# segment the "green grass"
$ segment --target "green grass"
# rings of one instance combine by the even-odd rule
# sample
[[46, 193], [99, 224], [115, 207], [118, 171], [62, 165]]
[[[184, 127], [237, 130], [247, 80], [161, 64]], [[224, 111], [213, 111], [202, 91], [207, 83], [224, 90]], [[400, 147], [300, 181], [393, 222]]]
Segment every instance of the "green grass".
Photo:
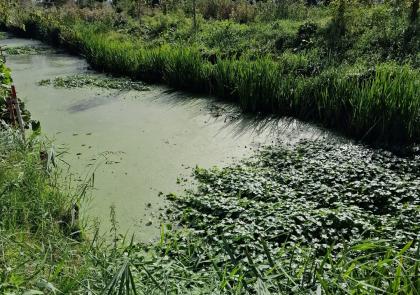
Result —
[[[306, 22], [298, 17], [267, 22], [256, 22], [248, 24], [239, 24], [229, 20], [201, 20], [200, 31], [194, 35], [191, 31], [191, 23], [189, 18], [179, 13], [163, 15], [159, 12], [152, 16], [145, 16], [141, 25], [128, 18], [114, 14], [114, 18], [122, 18], [122, 24], [117, 24], [108, 17], [114, 12], [102, 12], [98, 10], [92, 21], [81, 20], [86, 11], [80, 10], [22, 11], [14, 18], [3, 15], [5, 26], [10, 30], [36, 37], [62, 46], [81, 54], [97, 69], [106, 72], [154, 82], [164, 82], [175, 88], [212, 94], [236, 102], [247, 112], [259, 112], [291, 116], [323, 125], [358, 139], [390, 143], [415, 142], [420, 138], [420, 103], [419, 84], [420, 78], [416, 50], [419, 40], [415, 27], [406, 30], [409, 25], [401, 13], [390, 19], [387, 13], [394, 13], [390, 5], [376, 5], [364, 12], [365, 6], [356, 6], [347, 8], [343, 17], [346, 23], [345, 38], [337, 37], [329, 28], [333, 25], [328, 16], [336, 14], [334, 8], [326, 9], [321, 13], [314, 13], [314, 21]], [[386, 27], [385, 33], [379, 27], [382, 22]]]
[[[39, 159], [39, 148], [46, 145], [35, 137], [24, 143], [14, 130], [1, 130], [0, 135], [0, 172], [1, 207], [0, 216], [0, 292], [6, 294], [85, 294], [240, 294], [259, 292], [265, 294], [306, 294], [311, 291], [326, 294], [418, 294], [419, 244], [407, 237], [395, 240], [391, 235], [410, 232], [413, 220], [409, 214], [415, 214], [415, 205], [407, 200], [402, 223], [405, 229], [402, 233], [393, 222], [384, 223], [385, 227], [376, 237], [365, 239], [361, 236], [344, 238], [335, 242], [296, 241], [293, 235], [279, 243], [275, 242], [273, 229], [282, 229], [259, 223], [264, 219], [271, 223], [273, 219], [253, 214], [254, 210], [250, 210], [241, 218], [249, 224], [238, 223], [233, 227], [227, 224], [238, 214], [233, 204], [256, 207], [261, 214], [261, 206], [270, 206], [281, 199], [281, 182], [277, 177], [284, 178], [292, 190], [294, 181], [286, 174], [267, 173], [272, 169], [280, 169], [276, 162], [285, 157], [294, 168], [287, 170], [308, 174], [315, 180], [319, 176], [310, 174], [311, 167], [320, 165], [313, 163], [306, 168], [298, 165], [302, 156], [307, 157], [316, 152], [300, 146], [298, 153], [285, 150], [268, 150], [262, 154], [262, 161], [245, 163], [241, 168], [233, 166], [217, 171], [197, 170], [198, 191], [177, 197], [171, 208], [173, 221], [168, 220], [162, 224], [160, 239], [152, 244], [139, 244], [118, 234], [117, 215], [111, 214], [114, 225], [107, 236], [99, 236], [94, 226], [91, 237], [75, 240], [60, 225], [74, 200], [75, 192], [59, 181], [58, 170], [50, 168], [48, 174]], [[386, 180], [381, 189], [369, 180], [370, 189], [379, 193], [387, 189], [388, 180], [407, 197], [411, 196], [410, 190], [415, 190], [408, 179], [411, 174], [416, 173], [414, 161], [394, 161], [400, 172], [380, 172], [382, 167], [376, 167], [374, 172], [370, 171], [371, 163], [361, 170]], [[333, 222], [333, 230], [338, 224], [343, 229], [354, 231], [351, 225], [365, 224], [368, 220], [356, 220], [364, 216], [347, 206], [337, 217], [345, 221], [336, 224], [335, 219], [306, 209], [305, 213], [317, 222]], [[371, 199], [367, 192], [362, 199], [356, 197], [353, 201], [362, 206], [383, 199]], [[297, 219], [288, 222], [287, 230], [298, 229]], [[377, 165], [389, 161], [386, 155], [378, 154]], [[352, 167], [343, 168], [338, 162], [334, 168], [353, 173]], [[295, 182], [295, 189], [309, 192], [305, 187]], [[396, 176], [401, 173], [407, 175], [401, 184]], [[313, 226], [303, 223], [301, 228], [308, 231]], [[207, 236], [216, 226], [222, 230]], [[255, 227], [253, 233], [246, 231], [248, 226]], [[356, 161], [354, 165], [360, 169], [362, 161]], [[323, 167], [332, 170], [327, 160]], [[306, 177], [294, 176], [304, 182]], [[175, 226], [180, 220], [182, 227]], [[330, 179], [327, 174], [322, 181]], [[274, 187], [266, 180], [268, 176]], [[357, 235], [368, 235], [359, 231]], [[284, 217], [275, 220], [284, 221]]]
[[[419, 156], [416, 152], [402, 158], [388, 152], [350, 144], [325, 142], [299, 144], [291, 148], [281, 146], [263, 149], [252, 158], [222, 169], [195, 169], [196, 190], [190, 189], [179, 195], [168, 195], [171, 204], [162, 223], [160, 239], [152, 244], [135, 243], [129, 238], [118, 234], [118, 218], [111, 207], [112, 227], [107, 235], [99, 236], [96, 226], [83, 227], [83, 220], [77, 225], [68, 224], [72, 207], [85, 195], [88, 184], [77, 186], [62, 182], [65, 177], [53, 164], [54, 154], [45, 140], [35, 135], [23, 142], [17, 130], [2, 128], [0, 135], [0, 294], [179, 294], [367, 294], [419, 294], [420, 285], [419, 272], [420, 260], [418, 236]], [[186, 40], [190, 19], [180, 20], [170, 15], [145, 18], [145, 25], [151, 27], [146, 40], [128, 36], [127, 29], [145, 29], [127, 21], [116, 33], [116, 27], [105, 25], [114, 22], [113, 12], [84, 15], [84, 21], [68, 12], [64, 23], [58, 20], [56, 12], [47, 15], [40, 11], [7, 14], [2, 9], [0, 20], [8, 29], [38, 37], [81, 53], [98, 69], [135, 78], [166, 82], [176, 88], [212, 93], [240, 104], [244, 110], [291, 115], [338, 129], [357, 137], [391, 141], [415, 141], [419, 136], [419, 74], [408, 48], [403, 61], [394, 56], [388, 61], [382, 57], [382, 49], [371, 53], [375, 67], [367, 60], [353, 64], [344, 61], [359, 51], [339, 53], [344, 64], [337, 63], [337, 52], [321, 59], [322, 48], [290, 50], [287, 46], [309, 46], [299, 38], [286, 42], [280, 49], [246, 48], [250, 42], [240, 40], [229, 48], [212, 46], [218, 42], [203, 35]], [[296, 7], [276, 12], [292, 19], [260, 24], [256, 34], [270, 27], [284, 26], [285, 35], [294, 36], [306, 14], [317, 18], [317, 25], [326, 25], [330, 9]], [[224, 28], [230, 21], [200, 19], [202, 26], [216, 26], [214, 30], [246, 31], [241, 39], [254, 35], [248, 25], [234, 23], [233, 28]], [[1, 118], [8, 118], [3, 104], [11, 79], [9, 70], [0, 61], [0, 96]], [[386, 19], [387, 6], [375, 6], [367, 12], [382, 20]], [[371, 42], [376, 45], [386, 40], [399, 40], [398, 34], [391, 38], [375, 35], [372, 29], [365, 33], [379, 37]], [[356, 39], [355, 47], [369, 48], [367, 39]], [[166, 31], [175, 24], [178, 28], [174, 40]], [[324, 39], [312, 36], [308, 43], [318, 44]], [[80, 228], [94, 234], [71, 235]], [[246, 52], [239, 57], [235, 48]], [[264, 52], [264, 56], [255, 56], [254, 52]]]
[[85, 56], [91, 64], [102, 70], [119, 74], [126, 74], [148, 80], [164, 81], [172, 87], [196, 91], [202, 91], [224, 97], [238, 103], [244, 111], [254, 112], [277, 113], [283, 115], [291, 115], [309, 121], [319, 122], [325, 125], [339, 130], [358, 138], [390, 142], [415, 141], [420, 135], [420, 118], [418, 114], [420, 109], [419, 70], [407, 66], [394, 63], [385, 63], [377, 65], [372, 71], [350, 67], [343, 67], [325, 70], [319, 75], [307, 77], [297, 74], [285, 64], [276, 62], [268, 58], [260, 58], [254, 61], [246, 59], [232, 60], [222, 60], [213, 65], [209, 62], [203, 61], [199, 49], [165, 46], [154, 49], [145, 49], [134, 45], [130, 42], [123, 43], [89, 32], [82, 32]]

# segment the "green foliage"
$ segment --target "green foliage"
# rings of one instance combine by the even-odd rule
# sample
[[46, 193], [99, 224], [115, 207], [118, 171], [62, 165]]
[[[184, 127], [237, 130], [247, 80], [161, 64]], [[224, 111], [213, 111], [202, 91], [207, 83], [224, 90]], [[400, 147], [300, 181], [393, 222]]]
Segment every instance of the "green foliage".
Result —
[[199, 10], [205, 19], [216, 19], [223, 20], [231, 18], [240, 23], [247, 23], [252, 21], [255, 19], [257, 12], [256, 6], [251, 4], [247, 1], [237, 1], [233, 2], [229, 0], [206, 0], [204, 1], [200, 1], [198, 5]]
[[[12, 82], [10, 71], [6, 66], [4, 62], [4, 57], [0, 55], [0, 130], [1, 130], [3, 122], [7, 123], [11, 123], [10, 118], [9, 110], [7, 104], [7, 97], [10, 97], [10, 85]], [[22, 117], [25, 124], [28, 124], [30, 119], [30, 115], [29, 111], [25, 108], [25, 104], [19, 100], [20, 108], [22, 113]]]
[[30, 55], [39, 54], [44, 52], [48, 50], [45, 48], [33, 46], [16, 46], [14, 47], [6, 47], [4, 51], [7, 55]]
[[208, 1], [200, 1], [198, 5], [199, 9], [205, 18], [208, 19], [212, 18], [215, 19], [229, 19], [235, 4], [231, 1], [227, 0], [212, 0]]
[[128, 294], [193, 294], [261, 292], [303, 294], [316, 290], [328, 294], [367, 293], [416, 294], [419, 260], [418, 245], [410, 241], [418, 231], [418, 205], [416, 201], [419, 185], [418, 156], [401, 158], [382, 151], [376, 151], [345, 144], [303, 143], [292, 149], [277, 147], [262, 150], [259, 155], [238, 165], [216, 170], [196, 169], [198, 190], [181, 196], [169, 195], [172, 204], [169, 216], [177, 223], [181, 221], [185, 228], [162, 225], [160, 241], [149, 245], [139, 244], [118, 235], [117, 215], [112, 214], [113, 228], [108, 237], [101, 237], [95, 228], [90, 240], [74, 241], [59, 226], [73, 200], [72, 194], [59, 184], [51, 169], [49, 175], [40, 163], [37, 140], [24, 144], [14, 131], [1, 131], [0, 136], [0, 172], [1, 204], [0, 243], [0, 292], [36, 294], [46, 293], [83, 294], [89, 293]]
[[[10, 97], [10, 85], [12, 81], [11, 75], [9, 70], [4, 63], [4, 57], [0, 55], [0, 130], [1, 130], [3, 123], [10, 123], [10, 117], [8, 108], [7, 103], [7, 97]], [[22, 112], [22, 117], [25, 123], [29, 123], [30, 117], [30, 113], [26, 110], [25, 105], [21, 100], [20, 103], [20, 108]]]
[[[388, 152], [345, 143], [304, 142], [290, 148], [280, 147], [265, 148], [253, 158], [237, 165], [221, 169], [196, 169], [195, 176], [198, 181], [198, 189], [179, 196], [173, 195], [168, 196], [176, 206], [168, 212], [174, 222], [181, 220], [180, 225], [193, 229], [195, 234], [203, 240], [207, 247], [203, 252], [211, 261], [215, 257], [225, 257], [227, 264], [216, 264], [220, 267], [219, 274], [233, 272], [248, 279], [248, 287], [260, 277], [265, 283], [267, 288], [275, 293], [296, 293], [318, 289], [328, 294], [363, 293], [376, 292], [390, 294], [401, 292], [405, 294], [416, 294], [416, 259], [416, 247], [412, 247], [412, 241], [417, 239], [419, 228], [418, 217], [419, 174], [418, 163], [420, 159], [417, 154], [407, 158], [398, 157]], [[229, 277], [223, 286], [237, 287], [237, 278]], [[399, 245], [401, 251], [390, 250], [389, 245]]]
[[306, 6], [304, 1], [298, 0], [283, 0], [279, 1], [264, 1], [258, 2], [258, 14], [257, 18], [262, 21], [282, 19], [304, 20], [307, 19], [310, 14], [314, 12], [314, 13], [318, 14], [323, 9], [320, 7], [313, 7], [310, 9]]
[[76, 88], [83, 87], [97, 87], [107, 89], [128, 90], [146, 91], [150, 89], [141, 82], [136, 81], [132, 81], [125, 78], [105, 77], [99, 77], [91, 75], [84, 75], [80, 74], [71, 76], [57, 77], [53, 79], [42, 80], [37, 83], [41, 86], [52, 85], [55, 87]]
[[13, 150], [8, 141], [15, 142], [14, 136], [18, 136], [10, 134], [10, 137], [2, 136], [1, 148], [2, 158], [0, 165], [0, 179], [1, 195], [7, 195], [7, 198], [3, 198], [0, 211], [1, 221], [1, 227], [7, 229], [11, 228], [28, 230], [32, 232], [45, 231], [51, 228], [47, 225], [53, 224], [64, 212], [65, 205], [64, 200], [54, 187], [48, 186], [48, 180], [42, 172], [42, 166], [37, 152], [27, 153], [24, 147]]
[[418, 17], [419, 4], [419, 0], [413, 0], [411, 5], [410, 12], [410, 22], [414, 24], [417, 21]]
[[210, 241], [215, 242], [224, 237], [238, 252], [245, 244], [254, 249], [251, 244], [262, 237], [275, 248], [286, 242], [292, 245], [308, 245], [322, 252], [327, 250], [328, 245], [334, 244], [334, 249], [344, 248], [346, 241], [361, 241], [368, 238], [374, 238], [391, 240], [395, 244], [403, 245], [416, 237], [419, 227], [417, 217], [419, 208], [416, 202], [420, 187], [418, 181], [420, 172], [417, 168], [420, 157], [401, 158], [384, 151], [368, 149], [349, 144], [345, 144], [321, 142], [317, 143], [306, 142], [291, 148], [277, 147], [264, 149], [250, 161], [229, 168], [207, 170], [197, 169], [195, 175], [200, 184], [197, 191], [175, 199], [179, 214], [174, 220], [180, 219], [187, 225], [195, 229]]
[[[45, 143], [34, 135], [24, 142], [15, 130], [0, 130], [0, 254], [0, 293], [11, 294], [240, 294], [248, 293], [277, 294], [305, 294], [312, 292], [331, 294], [417, 294], [419, 286], [418, 275], [420, 260], [418, 234], [420, 159], [415, 149], [407, 157], [399, 157], [387, 152], [345, 143], [303, 142], [291, 148], [280, 146], [262, 149], [255, 157], [222, 169], [195, 169], [197, 190], [188, 190], [180, 196], [169, 195], [168, 219], [162, 224], [160, 240], [152, 244], [140, 244], [119, 235], [116, 211], [111, 207], [111, 228], [109, 236], [101, 236], [95, 226], [89, 239], [76, 239], [70, 234], [75, 228], [69, 226], [71, 208], [85, 194], [88, 183], [72, 190], [61, 182], [65, 177], [53, 164], [57, 160], [52, 149], [45, 151]], [[225, 91], [239, 81], [242, 88], [251, 90], [251, 94], [240, 93], [247, 99], [240, 102], [252, 109], [253, 96], [263, 97], [266, 90], [275, 80], [270, 71], [274, 66], [278, 72], [288, 75], [310, 65], [310, 57], [288, 54], [279, 65], [268, 59], [252, 62], [223, 60], [215, 64], [217, 79], [231, 85], [215, 84]], [[157, 63], [157, 59], [169, 57], [168, 61], [159, 61], [161, 73], [169, 83], [182, 86], [193, 78], [197, 86], [206, 81], [213, 66], [209, 62], [204, 68], [197, 66], [200, 54], [194, 49], [163, 47], [137, 56], [135, 67]], [[404, 73], [410, 69], [396, 67], [402, 72], [395, 74], [395, 65], [390, 64], [362, 76], [350, 77], [362, 83], [370, 79], [386, 82], [390, 72], [406, 80]], [[102, 46], [108, 39], [98, 35], [88, 46]], [[110, 53], [122, 54], [121, 49], [133, 50], [130, 44], [123, 44], [122, 49], [115, 46]], [[10, 73], [3, 67], [2, 83], [10, 83]], [[177, 72], [193, 72], [187, 80], [178, 77]], [[254, 80], [251, 72], [262, 73], [266, 79]]]
[[[374, 25], [372, 30], [357, 31], [356, 17], [350, 23], [343, 3], [339, 1], [332, 23], [281, 21], [271, 24], [259, 24], [254, 27], [229, 21], [214, 21], [201, 25], [203, 33], [188, 39], [188, 44], [181, 44], [188, 34], [189, 22], [176, 21], [171, 17], [160, 14], [155, 18], [145, 18], [143, 30], [147, 28], [147, 38], [137, 40], [123, 32], [107, 28], [100, 23], [90, 24], [80, 20], [61, 24], [53, 13], [45, 17], [41, 11], [30, 12], [24, 26], [33, 30], [26, 31], [44, 39], [53, 31], [57, 34], [56, 40], [61, 44], [83, 54], [95, 68], [112, 73], [152, 81], [163, 81], [176, 88], [210, 93], [238, 102], [244, 111], [272, 113], [295, 116], [304, 120], [317, 122], [363, 140], [390, 142], [413, 142], [419, 138], [419, 70], [409, 65], [392, 62], [380, 62], [382, 54], [401, 56], [401, 50], [411, 56], [418, 38], [413, 35], [407, 41], [398, 33], [391, 38], [386, 30], [372, 38], [373, 33], [383, 20], [402, 28], [407, 21], [396, 22], [386, 15], [389, 8], [384, 5], [369, 11], [368, 18], [362, 23]], [[331, 44], [324, 48], [325, 43], [322, 39], [330, 28], [338, 28], [342, 22], [344, 29], [332, 37], [338, 42], [345, 32], [344, 42], [336, 43], [332, 48], [337, 52], [331, 52]], [[361, 52], [370, 55], [376, 63], [372, 65], [370, 60], [362, 60], [358, 63], [337, 65], [340, 55], [351, 57]], [[261, 47], [255, 52], [256, 44], [264, 42], [282, 53], [268, 53], [271, 49]], [[343, 53], [344, 47], [351, 40], [358, 40], [352, 50]], [[363, 50], [373, 46], [379, 48], [376, 56]], [[348, 10], [348, 15], [355, 15], [359, 10], [357, 6]], [[281, 27], [280, 38], [272, 32]], [[171, 30], [178, 33], [169, 38]], [[364, 38], [355, 39], [355, 35], [360, 35]], [[271, 44], [264, 41], [271, 39]], [[253, 37], [259, 35], [260, 40]]]
[[330, 23], [326, 29], [326, 33], [327, 39], [326, 37], [328, 47], [336, 50], [347, 45], [343, 43], [343, 39], [348, 29], [347, 27], [346, 4], [346, 0], [337, 0], [335, 4], [334, 14]]
[[2, 87], [3, 88], [7, 87], [11, 82], [12, 81], [10, 73], [10, 71], [6, 66], [3, 61], [0, 61], [0, 83]]

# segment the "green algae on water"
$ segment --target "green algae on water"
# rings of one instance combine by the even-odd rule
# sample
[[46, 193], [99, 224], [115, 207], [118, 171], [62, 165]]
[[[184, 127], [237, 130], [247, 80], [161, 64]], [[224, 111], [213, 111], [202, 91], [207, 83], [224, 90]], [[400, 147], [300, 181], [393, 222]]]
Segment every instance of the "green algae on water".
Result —
[[129, 79], [125, 78], [120, 78], [104, 76], [100, 76], [85, 74], [78, 74], [76, 75], [67, 76], [61, 77], [57, 77], [53, 79], [48, 79], [39, 81], [37, 85], [43, 86], [52, 85], [58, 88], [71, 88], [92, 87], [96, 87], [108, 89], [125, 90], [148, 91], [149, 89], [143, 82], [137, 81], [133, 81]]
[[[5, 47], [4, 52], [8, 55], [35, 55], [47, 52], [50, 49], [46, 47], [34, 46], [27, 45], [23, 46]], [[1, 40], [1, 36], [0, 38]]]

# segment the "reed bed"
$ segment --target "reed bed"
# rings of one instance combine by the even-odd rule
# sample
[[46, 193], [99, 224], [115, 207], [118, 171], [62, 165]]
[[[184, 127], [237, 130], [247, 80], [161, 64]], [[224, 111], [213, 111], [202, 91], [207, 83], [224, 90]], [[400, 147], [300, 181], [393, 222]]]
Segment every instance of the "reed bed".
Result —
[[[111, 233], [102, 237], [94, 225], [90, 237], [75, 233], [88, 228], [76, 228], [70, 223], [72, 210], [86, 192], [87, 184], [75, 189], [61, 182], [63, 175], [54, 166], [55, 154], [36, 134], [23, 142], [14, 129], [0, 129], [0, 257], [0, 292], [15, 294], [302, 294], [419, 294], [420, 250], [418, 236], [419, 157], [414, 153], [408, 157], [398, 157], [388, 152], [339, 143], [303, 143], [292, 149], [277, 147], [262, 150], [256, 157], [222, 169], [195, 169], [198, 189], [178, 195], [168, 194], [171, 205], [162, 224], [160, 239], [152, 244], [135, 243], [134, 239], [118, 234], [118, 217], [111, 207]], [[381, 63], [372, 68], [347, 65], [325, 67], [308, 75], [309, 59], [285, 54], [279, 60], [268, 57], [229, 57], [212, 61], [197, 47], [164, 44], [150, 48], [122, 33], [105, 32], [103, 27], [71, 18], [64, 24], [56, 16], [39, 12], [16, 11], [12, 20], [3, 10], [0, 14], [1, 25], [17, 33], [34, 36], [84, 55], [95, 68], [112, 73], [155, 82], [164, 82], [176, 88], [214, 94], [239, 104], [245, 111], [291, 115], [328, 126], [358, 138], [391, 142], [417, 142], [419, 137], [419, 72], [415, 67], [394, 62]], [[2, 88], [0, 103], [11, 80], [9, 72], [0, 61]]]
[[[313, 77], [307, 77], [285, 72], [278, 63], [266, 58], [250, 61], [246, 59], [220, 61], [214, 65], [202, 59], [199, 51], [192, 48], [183, 48], [166, 46], [156, 49], [133, 48], [130, 44], [120, 44], [100, 37], [94, 43], [85, 42], [86, 57], [94, 65], [108, 72], [164, 82], [175, 88], [213, 94], [237, 102], [245, 112], [260, 112], [294, 116], [307, 121], [319, 122], [324, 125], [344, 132], [359, 139], [390, 142], [414, 142], [420, 137], [420, 112], [420, 74], [418, 70], [392, 63], [377, 64], [371, 77], [365, 77], [366, 72], [370, 74], [370, 69], [361, 70], [357, 73], [352, 73], [352, 68], [331, 69]], [[92, 40], [93, 36], [87, 32], [86, 40]]]
[[[73, 224], [75, 204], [80, 204], [92, 183], [73, 184], [64, 182], [67, 178], [57, 166], [58, 160], [50, 144], [35, 133], [24, 141], [16, 130], [3, 126], [0, 130], [0, 254], [0, 293], [9, 294], [304, 294], [312, 292], [324, 294], [418, 294], [419, 287], [420, 245], [417, 240], [418, 224], [419, 157], [400, 158], [383, 151], [368, 150], [357, 146], [326, 143], [303, 143], [293, 150], [279, 147], [264, 149], [254, 158], [226, 168], [206, 170], [198, 168], [194, 172], [199, 189], [194, 191], [188, 190], [179, 196], [171, 194], [167, 196], [171, 203], [162, 222], [160, 239], [150, 244], [135, 243], [134, 239], [120, 234], [114, 208], [111, 208], [111, 228], [109, 233], [101, 236], [96, 225], [86, 226], [82, 219]], [[2, 85], [10, 83], [10, 72], [2, 66]]]
[[58, 43], [85, 56], [89, 63], [98, 70], [153, 82], [163, 82], [175, 88], [215, 95], [238, 103], [245, 112], [259, 112], [297, 117], [302, 120], [314, 122], [339, 131], [358, 139], [391, 143], [408, 143], [417, 142], [420, 137], [420, 74], [417, 68], [394, 62], [381, 62], [372, 67], [345, 65], [332, 65], [312, 74], [305, 73], [309, 68], [308, 59], [302, 58], [289, 59], [287, 54], [278, 59], [263, 56], [252, 59], [248, 57], [218, 59], [213, 62], [204, 57], [201, 50], [192, 46], [166, 45], [150, 47], [122, 33], [106, 32], [98, 25], [76, 21], [72, 23], [61, 23], [53, 16], [47, 16], [42, 13], [23, 13], [21, 21], [26, 30], [7, 22], [3, 24], [10, 30], [34, 36], [53, 43]]

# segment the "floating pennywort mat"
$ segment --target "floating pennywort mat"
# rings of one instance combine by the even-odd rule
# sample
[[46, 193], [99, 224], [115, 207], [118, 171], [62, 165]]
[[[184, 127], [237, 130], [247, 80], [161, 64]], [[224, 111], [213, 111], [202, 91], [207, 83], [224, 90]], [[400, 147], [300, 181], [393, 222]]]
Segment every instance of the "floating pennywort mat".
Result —
[[[4, 48], [4, 52], [8, 55], [34, 55], [42, 53], [44, 53], [50, 50], [48, 47], [36, 46], [32, 46], [28, 45], [26, 46], [20, 46], [8, 47]], [[1, 40], [1, 36], [0, 38]]]
[[[304, 142], [292, 147], [276, 146], [263, 149], [252, 158], [230, 167], [209, 169], [195, 169], [195, 177], [198, 182], [198, 190], [188, 191], [181, 196], [169, 195], [174, 205], [170, 210], [174, 220], [181, 220], [181, 224], [193, 229], [211, 244], [218, 245], [223, 239], [239, 253], [244, 253], [243, 247], [247, 246], [251, 251], [260, 252], [257, 241], [264, 238], [274, 250], [285, 243], [291, 246], [298, 245], [310, 246], [318, 253], [325, 253], [330, 246], [342, 250], [348, 242], [361, 242], [366, 239], [388, 240], [393, 245], [403, 245], [416, 238], [420, 230], [420, 155], [415, 152], [408, 157], [398, 157], [389, 152], [351, 144], [323, 142]], [[221, 249], [215, 246], [216, 252]]]
[[150, 89], [142, 82], [138, 81], [133, 81], [129, 79], [125, 78], [119, 78], [104, 76], [100, 76], [85, 74], [79, 74], [77, 75], [73, 75], [61, 77], [57, 77], [53, 79], [40, 80], [37, 85], [43, 86], [52, 85], [59, 88], [70, 88], [93, 87], [97, 87], [109, 89], [125, 90], [129, 90], [146, 91]]

